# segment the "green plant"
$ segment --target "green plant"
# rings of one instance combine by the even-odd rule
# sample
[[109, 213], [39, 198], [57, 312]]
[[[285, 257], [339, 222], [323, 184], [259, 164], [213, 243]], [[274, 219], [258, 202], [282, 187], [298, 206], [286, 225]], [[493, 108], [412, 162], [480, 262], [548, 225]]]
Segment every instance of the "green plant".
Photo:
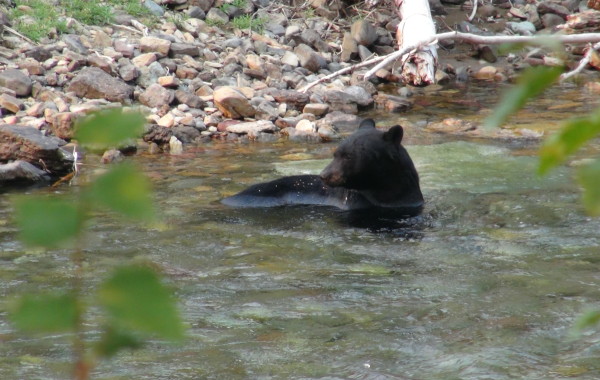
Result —
[[268, 20], [267, 18], [255, 18], [251, 15], [247, 14], [248, 15], [244, 15], [236, 17], [232, 20], [232, 24], [239, 29], [250, 29], [256, 31], [260, 33], [264, 30], [265, 25]]
[[[546, 138], [540, 147], [539, 154], [540, 159], [537, 174], [544, 175], [552, 169], [562, 164], [571, 156], [591, 141], [600, 135], [600, 107], [588, 114], [568, 120], [563, 123], [559, 131]], [[548, 67], [535, 67], [525, 72], [520, 78], [518, 84], [503, 96], [500, 104], [486, 121], [487, 127], [496, 127], [502, 124], [510, 115], [518, 110], [531, 98], [538, 95], [557, 81], [564, 69]], [[588, 213], [593, 216], [600, 216], [600, 158], [596, 158], [580, 166], [577, 170], [577, 179], [583, 190], [582, 203]], [[590, 310], [579, 317], [574, 326], [576, 331], [595, 326], [600, 322], [600, 310]]]
[[97, 2], [91, 2], [83, 0], [61, 0], [61, 4], [65, 7], [66, 14], [85, 24], [94, 25], [101, 25], [106, 24], [112, 21], [113, 16], [111, 7]]
[[67, 30], [65, 21], [61, 19], [59, 14], [54, 7], [49, 7], [47, 3], [41, 0], [16, 0], [16, 7], [10, 9], [10, 17], [14, 20], [15, 28], [24, 35], [37, 42], [42, 38], [48, 36], [53, 29], [63, 34]]
[[182, 27], [183, 22], [189, 18], [190, 17], [186, 14], [180, 13], [175, 13], [169, 16], [168, 15], [168, 20], [174, 24], [179, 28], [181, 29]]
[[304, 11], [304, 18], [307, 19], [313, 18], [316, 16], [315, 9], [311, 7], [307, 7]]
[[[152, 206], [147, 179], [130, 164], [120, 164], [113, 167], [79, 192], [74, 199], [70, 197], [24, 196], [16, 200], [16, 218], [22, 241], [30, 245], [52, 248], [70, 246], [73, 268], [73, 283], [66, 290], [23, 295], [13, 302], [10, 315], [15, 327], [24, 332], [40, 333], [69, 332], [73, 334], [74, 379], [87, 379], [97, 359], [109, 358], [124, 348], [140, 348], [144, 336], [150, 334], [167, 340], [180, 341], [183, 337], [183, 328], [173, 299], [168, 288], [163, 285], [154, 271], [147, 266], [127, 265], [116, 268], [99, 286], [94, 299], [83, 293], [84, 270], [83, 235], [85, 224], [100, 210], [109, 210], [131, 219], [146, 221], [151, 220], [155, 214]], [[85, 119], [77, 128], [76, 137], [79, 143], [93, 150], [116, 146], [140, 134], [145, 120], [140, 114], [124, 112], [118, 108], [93, 115]], [[99, 306], [105, 316], [103, 324], [94, 329], [101, 331], [100, 336], [91, 343], [86, 341], [85, 327], [92, 320], [85, 317], [90, 309], [88, 305]]]
[[245, 0], [233, 0], [231, 4], [233, 6], [237, 8], [245, 8], [247, 5], [247, 1]]
[[127, 14], [138, 17], [148, 17], [152, 15], [149, 9], [142, 4], [139, 0], [109, 0], [108, 3], [116, 7], [124, 10]]
[[213, 26], [220, 27], [225, 25], [226, 23], [219, 19], [212, 19], [207, 18], [205, 21], [208, 26]]

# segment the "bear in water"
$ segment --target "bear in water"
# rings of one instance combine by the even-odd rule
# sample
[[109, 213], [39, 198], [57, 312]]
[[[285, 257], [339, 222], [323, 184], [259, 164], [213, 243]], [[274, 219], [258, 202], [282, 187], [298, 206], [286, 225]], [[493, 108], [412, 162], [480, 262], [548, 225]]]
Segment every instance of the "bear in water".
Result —
[[255, 184], [237, 194], [222, 200], [223, 204], [236, 207], [268, 207], [288, 205], [319, 205], [334, 206], [344, 210], [371, 210], [390, 211], [399, 216], [416, 216], [423, 210], [424, 201], [420, 188], [418, 174], [410, 157], [401, 143], [403, 136], [403, 128], [397, 125], [384, 132], [376, 129], [373, 119], [366, 119], [361, 122], [358, 130], [342, 142], [335, 152], [333, 160], [319, 175], [302, 175], [285, 177], [264, 183]]

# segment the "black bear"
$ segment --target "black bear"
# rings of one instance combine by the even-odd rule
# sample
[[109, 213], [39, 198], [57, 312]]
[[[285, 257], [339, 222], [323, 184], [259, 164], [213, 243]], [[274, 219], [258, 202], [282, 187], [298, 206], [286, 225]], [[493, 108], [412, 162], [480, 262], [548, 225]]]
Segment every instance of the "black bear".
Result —
[[304, 175], [284, 177], [276, 180], [251, 186], [237, 194], [222, 200], [225, 205], [240, 207], [268, 207], [288, 205], [323, 205], [334, 206], [344, 210], [383, 209], [402, 216], [417, 216], [422, 210], [424, 202], [419, 183], [419, 177], [411, 158], [401, 143], [403, 136], [403, 128], [397, 125], [384, 132], [376, 129], [373, 119], [366, 119], [361, 122], [358, 130], [342, 142], [335, 152], [333, 160], [319, 175]]

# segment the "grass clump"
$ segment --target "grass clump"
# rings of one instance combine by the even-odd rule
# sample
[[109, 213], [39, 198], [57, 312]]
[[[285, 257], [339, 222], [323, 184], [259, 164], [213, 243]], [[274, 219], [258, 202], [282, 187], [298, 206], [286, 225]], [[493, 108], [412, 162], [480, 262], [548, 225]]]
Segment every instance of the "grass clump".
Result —
[[67, 28], [65, 18], [70, 17], [84, 24], [91, 25], [104, 25], [113, 21], [114, 13], [114, 8], [118, 8], [135, 17], [145, 18], [151, 16], [151, 12], [137, 0], [109, 0], [105, 3], [93, 2], [86, 0], [59, 0], [57, 5], [51, 4], [50, 0], [15, 0], [16, 7], [12, 8], [9, 14], [15, 25], [15, 29], [32, 40], [37, 41], [48, 36], [54, 31], [58, 33], [67, 33]]
[[103, 25], [111, 22], [113, 18], [112, 8], [110, 6], [84, 0], [62, 0], [60, 3], [65, 9], [67, 15], [85, 24], [92, 25]]
[[264, 17], [256, 18], [249, 14], [236, 17], [232, 20], [232, 24], [239, 29], [250, 29], [259, 33], [263, 33], [265, 25], [268, 19]]
[[57, 12], [56, 8], [50, 6], [45, 2], [41, 0], [15, 0], [16, 7], [11, 9], [10, 16], [14, 20], [15, 28], [21, 33], [34, 41], [38, 41], [42, 38], [49, 35], [53, 31], [64, 33], [67, 29], [65, 20], [60, 18], [61, 15]]

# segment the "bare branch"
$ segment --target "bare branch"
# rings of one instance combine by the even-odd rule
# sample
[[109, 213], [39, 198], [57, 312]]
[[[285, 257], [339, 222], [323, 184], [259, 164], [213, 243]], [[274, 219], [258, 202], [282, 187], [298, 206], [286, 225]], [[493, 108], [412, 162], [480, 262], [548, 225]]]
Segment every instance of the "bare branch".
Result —
[[376, 63], [379, 63], [367, 72], [362, 79], [366, 80], [370, 79], [378, 70], [411, 51], [441, 40], [452, 40], [476, 44], [485, 44], [522, 43], [534, 45], [546, 45], [549, 41], [553, 41], [565, 44], [573, 44], [600, 43], [600, 33], [586, 33], [571, 35], [565, 35], [557, 34], [549, 36], [483, 36], [453, 31], [437, 34], [422, 40], [412, 45], [382, 57], [378, 57], [355, 65], [344, 68], [318, 80], [305, 85], [300, 91], [305, 92], [317, 84], [321, 83], [359, 68]]
[[573, 70], [569, 72], [561, 74], [559, 81], [563, 81], [571, 77], [576, 75], [582, 71], [587, 65], [590, 61], [593, 53], [595, 50], [600, 49], [600, 42], [592, 46], [591, 43], [584, 57], [580, 61], [577, 67]]

